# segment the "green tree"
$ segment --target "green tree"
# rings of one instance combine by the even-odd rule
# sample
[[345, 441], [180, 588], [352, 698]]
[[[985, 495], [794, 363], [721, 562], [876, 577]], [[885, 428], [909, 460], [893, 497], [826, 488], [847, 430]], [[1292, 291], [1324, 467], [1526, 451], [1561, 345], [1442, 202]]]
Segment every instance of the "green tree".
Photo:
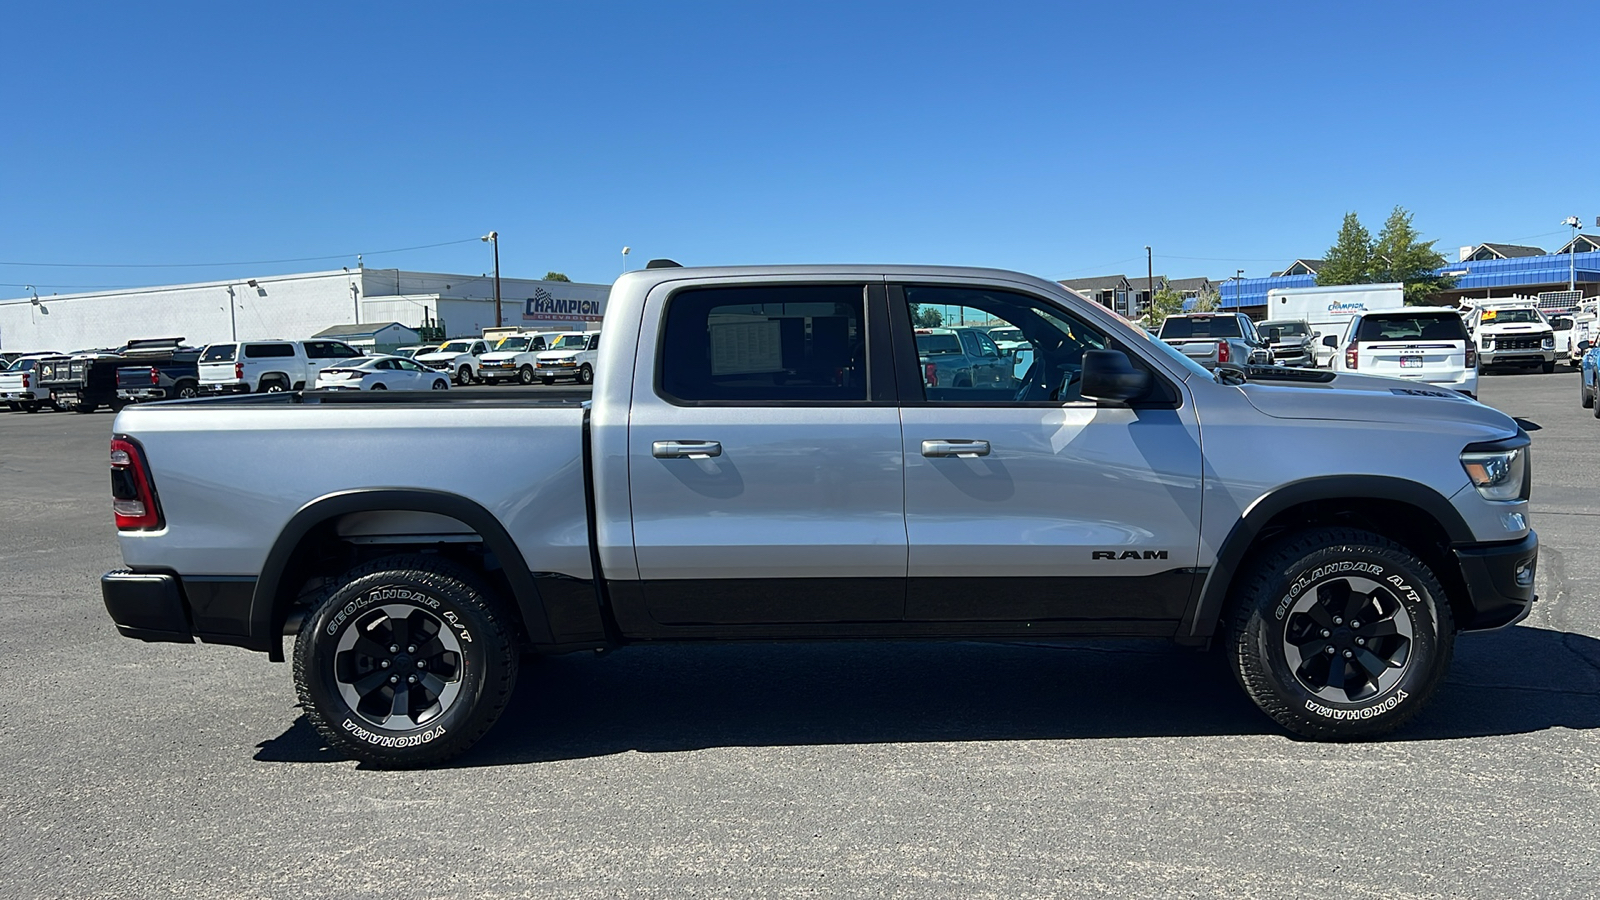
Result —
[[1325, 253], [1322, 267], [1317, 273], [1315, 282], [1319, 285], [1343, 285], [1371, 283], [1374, 279], [1374, 243], [1369, 231], [1361, 224], [1356, 212], [1346, 212], [1336, 242]]
[[1184, 298], [1182, 294], [1170, 288], [1163, 288], [1155, 293], [1146, 316], [1146, 321], [1153, 327], [1158, 327], [1167, 316], [1183, 312]]
[[940, 327], [943, 323], [943, 317], [941, 311], [932, 307], [923, 308], [919, 305], [912, 310], [914, 326], [929, 328]]
[[548, 271], [542, 280], [553, 282], [566, 282], [570, 283], [571, 279], [563, 273], [552, 271]]
[[1445, 257], [1434, 249], [1435, 241], [1423, 242], [1412, 223], [1413, 215], [1398, 204], [1390, 214], [1374, 245], [1373, 275], [1376, 282], [1398, 282], [1404, 285], [1405, 304], [1410, 305], [1426, 305], [1434, 295], [1453, 286], [1456, 280], [1452, 277], [1435, 275], [1435, 271], [1448, 263]]
[[1207, 288], [1200, 293], [1192, 308], [1192, 312], [1214, 312], [1220, 307], [1221, 301], [1220, 293], [1214, 288]]

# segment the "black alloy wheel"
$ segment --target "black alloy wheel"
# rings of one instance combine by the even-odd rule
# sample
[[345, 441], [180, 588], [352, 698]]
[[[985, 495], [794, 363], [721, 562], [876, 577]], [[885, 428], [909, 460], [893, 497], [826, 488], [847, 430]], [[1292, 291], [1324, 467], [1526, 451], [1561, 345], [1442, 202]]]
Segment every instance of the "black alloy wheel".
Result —
[[1355, 704], [1387, 691], [1401, 680], [1412, 649], [1414, 633], [1412, 619], [1390, 585], [1359, 576], [1343, 575], [1321, 582], [1314, 592], [1307, 591], [1288, 611], [1283, 640], [1285, 660], [1302, 686], [1321, 699]]

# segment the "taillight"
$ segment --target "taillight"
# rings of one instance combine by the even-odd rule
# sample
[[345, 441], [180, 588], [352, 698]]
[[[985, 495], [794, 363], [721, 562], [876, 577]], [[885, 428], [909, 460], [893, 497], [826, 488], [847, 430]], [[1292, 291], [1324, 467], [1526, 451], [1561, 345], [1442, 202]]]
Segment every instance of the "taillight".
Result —
[[243, 380], [244, 374], [243, 366], [242, 362], [236, 362], [234, 369], [234, 378], [237, 380]]
[[938, 386], [938, 377], [936, 364], [928, 363], [924, 367], [924, 372], [925, 384], [928, 386]]
[[1231, 352], [1229, 344], [1224, 341], [1217, 343], [1217, 359], [1219, 363], [1227, 363], [1231, 361]]
[[23, 389], [28, 389], [30, 386], [30, 373], [25, 372], [22, 376], [22, 380], [21, 385]]
[[149, 530], [162, 528], [161, 514], [142, 449], [134, 440], [115, 436], [110, 443], [110, 466], [113, 502], [116, 526], [120, 530]]
[[1473, 347], [1469, 345], [1465, 348], [1465, 368], [1475, 368], [1477, 364], [1477, 350]]
[[1358, 368], [1359, 355], [1356, 342], [1352, 342], [1347, 347], [1345, 353], [1345, 363], [1347, 368], [1354, 369]]
[[149, 372], [150, 385], [155, 385], [159, 384], [159, 373], [157, 368], [152, 367]]

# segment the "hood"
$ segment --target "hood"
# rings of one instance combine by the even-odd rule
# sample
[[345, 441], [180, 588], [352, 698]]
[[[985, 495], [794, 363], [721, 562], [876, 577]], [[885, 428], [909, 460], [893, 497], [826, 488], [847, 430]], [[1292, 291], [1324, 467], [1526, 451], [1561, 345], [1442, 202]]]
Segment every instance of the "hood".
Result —
[[433, 362], [452, 360], [465, 354], [454, 352], [443, 352], [435, 351], [429, 353], [419, 354], [414, 358], [416, 361]]
[[1333, 380], [1325, 383], [1251, 382], [1237, 387], [1257, 410], [1273, 418], [1337, 420], [1414, 424], [1429, 421], [1467, 422], [1511, 435], [1520, 428], [1511, 417], [1455, 391], [1409, 380], [1351, 374], [1338, 374]]
[[1552, 331], [1551, 326], [1540, 323], [1507, 323], [1501, 324], [1485, 323], [1480, 326], [1480, 331], [1497, 334], [1508, 333], [1533, 332], [1543, 332]]
[[539, 353], [536, 359], [543, 360], [556, 360], [573, 359], [582, 351], [574, 350], [569, 351], [548, 351]]
[[521, 353], [528, 351], [494, 351], [483, 355], [480, 357], [483, 362], [495, 362], [511, 360]]

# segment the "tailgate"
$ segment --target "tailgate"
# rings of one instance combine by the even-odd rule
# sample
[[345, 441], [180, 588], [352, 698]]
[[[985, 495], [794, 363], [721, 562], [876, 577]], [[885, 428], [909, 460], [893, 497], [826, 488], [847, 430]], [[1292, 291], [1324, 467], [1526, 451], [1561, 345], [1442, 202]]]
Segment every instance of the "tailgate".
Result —
[[240, 379], [235, 376], [235, 363], [231, 362], [201, 363], [198, 367], [198, 378], [201, 383], [237, 383]]
[[1366, 374], [1418, 379], [1430, 382], [1459, 382], [1466, 377], [1465, 342], [1414, 341], [1410, 342], [1377, 342], [1359, 346], [1358, 372]]

